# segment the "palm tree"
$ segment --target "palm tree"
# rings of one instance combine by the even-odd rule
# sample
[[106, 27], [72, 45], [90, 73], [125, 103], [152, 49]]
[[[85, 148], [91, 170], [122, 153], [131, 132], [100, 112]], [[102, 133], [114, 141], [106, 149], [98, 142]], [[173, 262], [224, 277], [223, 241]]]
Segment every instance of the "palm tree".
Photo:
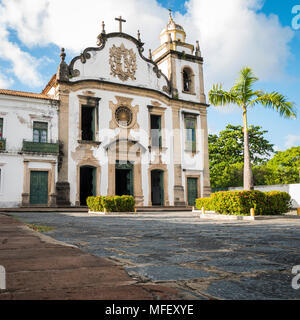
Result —
[[243, 121], [244, 143], [244, 190], [253, 190], [253, 175], [251, 167], [249, 147], [249, 143], [247, 119], [247, 109], [259, 104], [267, 108], [270, 108], [278, 112], [282, 116], [286, 118], [296, 118], [296, 112], [294, 103], [287, 101], [287, 98], [278, 92], [266, 93], [260, 90], [253, 91], [253, 86], [259, 79], [254, 74], [251, 68], [245, 66], [239, 73], [239, 77], [230, 91], [224, 91], [221, 84], [214, 84], [213, 89], [209, 91], [209, 99], [211, 104], [215, 106], [225, 106], [229, 104], [237, 104], [243, 111]]

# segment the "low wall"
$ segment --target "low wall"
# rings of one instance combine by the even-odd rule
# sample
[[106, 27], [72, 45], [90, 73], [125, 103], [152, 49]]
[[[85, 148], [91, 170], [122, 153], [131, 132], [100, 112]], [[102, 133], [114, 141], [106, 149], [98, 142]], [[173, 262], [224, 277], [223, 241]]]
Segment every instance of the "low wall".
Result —
[[[258, 186], [254, 187], [255, 190], [264, 191], [262, 192], [273, 191], [281, 191], [289, 193], [292, 199], [292, 202], [293, 208], [300, 208], [300, 184], [288, 184], [286, 185], [274, 185]], [[230, 191], [236, 191], [243, 190], [243, 188], [241, 187], [232, 187], [234, 188], [229, 188]]]

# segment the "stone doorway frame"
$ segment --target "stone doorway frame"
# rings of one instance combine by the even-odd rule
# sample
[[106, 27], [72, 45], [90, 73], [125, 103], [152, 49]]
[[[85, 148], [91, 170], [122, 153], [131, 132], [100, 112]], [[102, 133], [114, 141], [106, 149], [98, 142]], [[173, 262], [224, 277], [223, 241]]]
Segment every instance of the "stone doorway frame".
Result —
[[169, 206], [169, 198], [168, 179], [168, 172], [167, 165], [165, 164], [150, 164], [148, 170], [148, 177], [149, 195], [148, 202], [149, 206], [152, 206], [152, 201], [151, 194], [152, 190], [151, 177], [151, 172], [155, 170], [162, 171], [164, 172], [164, 185], [163, 183], [164, 189], [164, 202], [163, 206]]
[[101, 167], [96, 160], [83, 160], [77, 164], [76, 171], [76, 196], [75, 205], [77, 206], [81, 206], [80, 201], [80, 168], [85, 166], [92, 167], [96, 169], [96, 186], [95, 191], [96, 195], [100, 195], [101, 172]]

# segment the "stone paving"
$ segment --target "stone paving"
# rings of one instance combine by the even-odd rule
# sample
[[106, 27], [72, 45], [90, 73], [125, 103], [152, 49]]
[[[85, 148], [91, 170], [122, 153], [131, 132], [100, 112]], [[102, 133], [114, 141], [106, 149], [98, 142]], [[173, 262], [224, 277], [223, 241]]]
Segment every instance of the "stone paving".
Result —
[[57, 240], [72, 244], [89, 253], [106, 258], [124, 268], [133, 279], [141, 283], [152, 282], [174, 288], [188, 295], [190, 299], [300, 299], [300, 291], [292, 288], [291, 283], [294, 276], [291, 272], [293, 265], [300, 265], [300, 219], [283, 219], [248, 221], [201, 221], [196, 214], [181, 212], [103, 216], [90, 215], [83, 213], [39, 213], [35, 212], [27, 213], [10, 213], [24, 222], [50, 226], [56, 228], [46, 234]]
[[0, 300], [109, 300], [178, 300], [189, 298], [175, 289], [151, 283], [142, 283], [132, 279], [124, 269], [107, 259], [87, 253], [77, 248], [55, 240], [32, 230], [22, 223], [10, 217], [0, 214], [0, 263], [1, 267], [0, 280]]

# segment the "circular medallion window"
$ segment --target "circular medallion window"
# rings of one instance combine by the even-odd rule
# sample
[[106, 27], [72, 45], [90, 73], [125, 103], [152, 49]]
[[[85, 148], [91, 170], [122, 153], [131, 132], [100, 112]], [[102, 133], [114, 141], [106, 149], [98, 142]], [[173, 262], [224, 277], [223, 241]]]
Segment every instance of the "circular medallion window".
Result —
[[132, 112], [129, 108], [124, 106], [121, 106], [117, 108], [115, 112], [115, 118], [118, 124], [123, 127], [127, 127], [131, 124], [132, 120], [133, 117]]

